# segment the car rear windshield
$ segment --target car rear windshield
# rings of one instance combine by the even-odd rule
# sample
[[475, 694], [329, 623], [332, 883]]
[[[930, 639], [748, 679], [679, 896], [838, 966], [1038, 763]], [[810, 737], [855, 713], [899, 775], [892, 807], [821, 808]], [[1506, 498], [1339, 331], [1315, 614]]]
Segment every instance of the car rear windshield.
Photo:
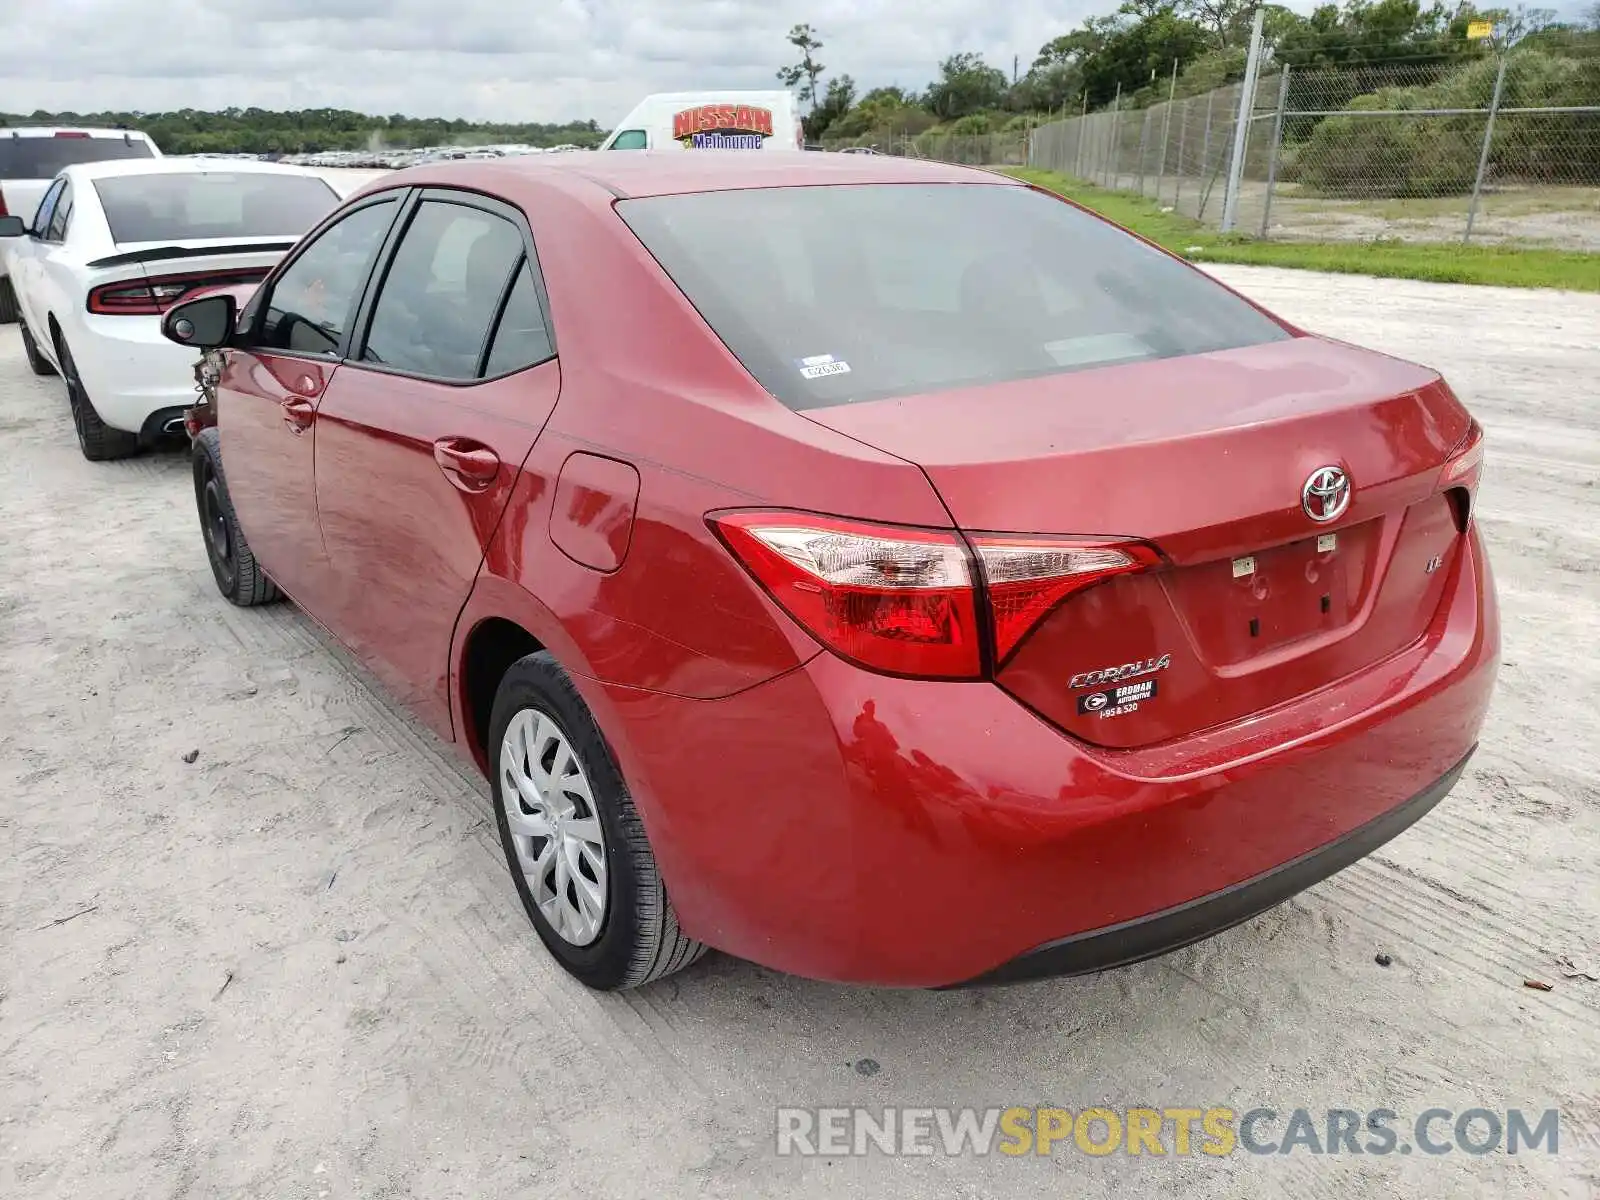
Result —
[[12, 136], [0, 131], [0, 179], [51, 179], [65, 167], [76, 164], [117, 159], [152, 158], [153, 154], [149, 141], [138, 138], [73, 136], [35, 135]]
[[1001, 382], [1122, 362], [1177, 357], [1273, 341], [1290, 336], [1281, 326], [1200, 273], [1067, 203], [1026, 188], [993, 184], [813, 186], [722, 191], [625, 200], [616, 206], [624, 219], [747, 370], [781, 402], [799, 409]]
[[338, 202], [338, 196], [323, 180], [311, 175], [281, 175], [252, 172], [158, 173], [110, 177], [93, 181], [115, 243], [280, 236], [297, 238], [323, 218]]

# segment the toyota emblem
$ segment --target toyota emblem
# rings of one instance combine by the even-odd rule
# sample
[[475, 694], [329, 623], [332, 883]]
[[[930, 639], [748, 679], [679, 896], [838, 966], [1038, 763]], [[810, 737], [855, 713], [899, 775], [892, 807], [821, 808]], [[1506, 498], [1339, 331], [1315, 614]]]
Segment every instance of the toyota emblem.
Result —
[[1325, 465], [1312, 472], [1302, 487], [1302, 509], [1312, 520], [1321, 523], [1331, 522], [1341, 516], [1348, 508], [1351, 498], [1351, 487], [1348, 475], [1339, 466]]

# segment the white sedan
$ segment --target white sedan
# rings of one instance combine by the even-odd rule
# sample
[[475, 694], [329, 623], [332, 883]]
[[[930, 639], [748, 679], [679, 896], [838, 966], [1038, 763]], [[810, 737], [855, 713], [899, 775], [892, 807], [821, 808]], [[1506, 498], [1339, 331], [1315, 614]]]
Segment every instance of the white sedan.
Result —
[[166, 309], [204, 287], [260, 281], [298, 239], [337, 205], [341, 197], [319, 176], [303, 169], [267, 163], [165, 158], [88, 163], [66, 167], [52, 182], [30, 224], [15, 216], [0, 217], [0, 243], [18, 303], [24, 349], [35, 374], [63, 376], [81, 450], [91, 460], [120, 458], [182, 428], [182, 411], [194, 401], [193, 354], [164, 339], [158, 325]]

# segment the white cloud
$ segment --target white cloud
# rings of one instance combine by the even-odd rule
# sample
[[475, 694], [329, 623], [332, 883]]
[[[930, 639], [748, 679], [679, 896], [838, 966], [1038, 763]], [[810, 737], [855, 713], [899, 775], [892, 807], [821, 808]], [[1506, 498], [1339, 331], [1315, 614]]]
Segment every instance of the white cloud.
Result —
[[[1025, 70], [1041, 43], [1077, 25], [1087, 15], [1112, 9], [1112, 0], [822, 0], [786, 12], [751, 0], [544, 0], [519, 7], [494, 0], [324, 0], [0, 0], [0, 111], [268, 107], [337, 107], [379, 113], [513, 120], [619, 119], [639, 97], [652, 91], [776, 87], [775, 70], [796, 57], [784, 36], [795, 21], [807, 20], [820, 32], [827, 74], [850, 73], [862, 89], [885, 84], [922, 87], [951, 52], [975, 50], [1009, 73], [1015, 54]], [[1559, 9], [1574, 16], [1586, 0], [1560, 0]], [[1303, 11], [1313, 0], [1292, 0]]]
[[338, 107], [380, 113], [516, 120], [617, 119], [646, 92], [715, 87], [776, 88], [775, 70], [796, 57], [784, 37], [792, 24], [805, 19], [820, 31], [827, 74], [850, 73], [862, 88], [893, 83], [919, 88], [932, 78], [941, 57], [975, 49], [1009, 72], [1013, 53], [1027, 66], [1040, 44], [1105, 6], [1104, 0], [895, 0], [826, 0], [789, 13], [753, 0], [553, 0], [518, 7], [496, 0], [65, 0], [32, 4], [0, 3], [0, 111], [265, 107]]

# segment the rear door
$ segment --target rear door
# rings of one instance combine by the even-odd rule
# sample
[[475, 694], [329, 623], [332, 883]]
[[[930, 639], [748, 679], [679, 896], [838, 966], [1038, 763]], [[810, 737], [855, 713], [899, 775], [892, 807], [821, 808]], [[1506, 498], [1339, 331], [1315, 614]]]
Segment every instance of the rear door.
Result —
[[227, 350], [217, 389], [218, 425], [230, 498], [252, 550], [276, 583], [317, 618], [327, 621], [329, 574], [317, 518], [313, 459], [315, 406], [336, 373], [365, 281], [402, 204], [399, 192], [376, 195], [310, 237], [248, 309], [240, 346]]
[[446, 682], [451, 635], [520, 468], [556, 402], [560, 382], [531, 235], [517, 210], [477, 194], [432, 188], [415, 197], [387, 263], [377, 274], [362, 309], [363, 335], [321, 399], [317, 410], [316, 501], [335, 581], [329, 624], [383, 682], [443, 735], [452, 736]]

